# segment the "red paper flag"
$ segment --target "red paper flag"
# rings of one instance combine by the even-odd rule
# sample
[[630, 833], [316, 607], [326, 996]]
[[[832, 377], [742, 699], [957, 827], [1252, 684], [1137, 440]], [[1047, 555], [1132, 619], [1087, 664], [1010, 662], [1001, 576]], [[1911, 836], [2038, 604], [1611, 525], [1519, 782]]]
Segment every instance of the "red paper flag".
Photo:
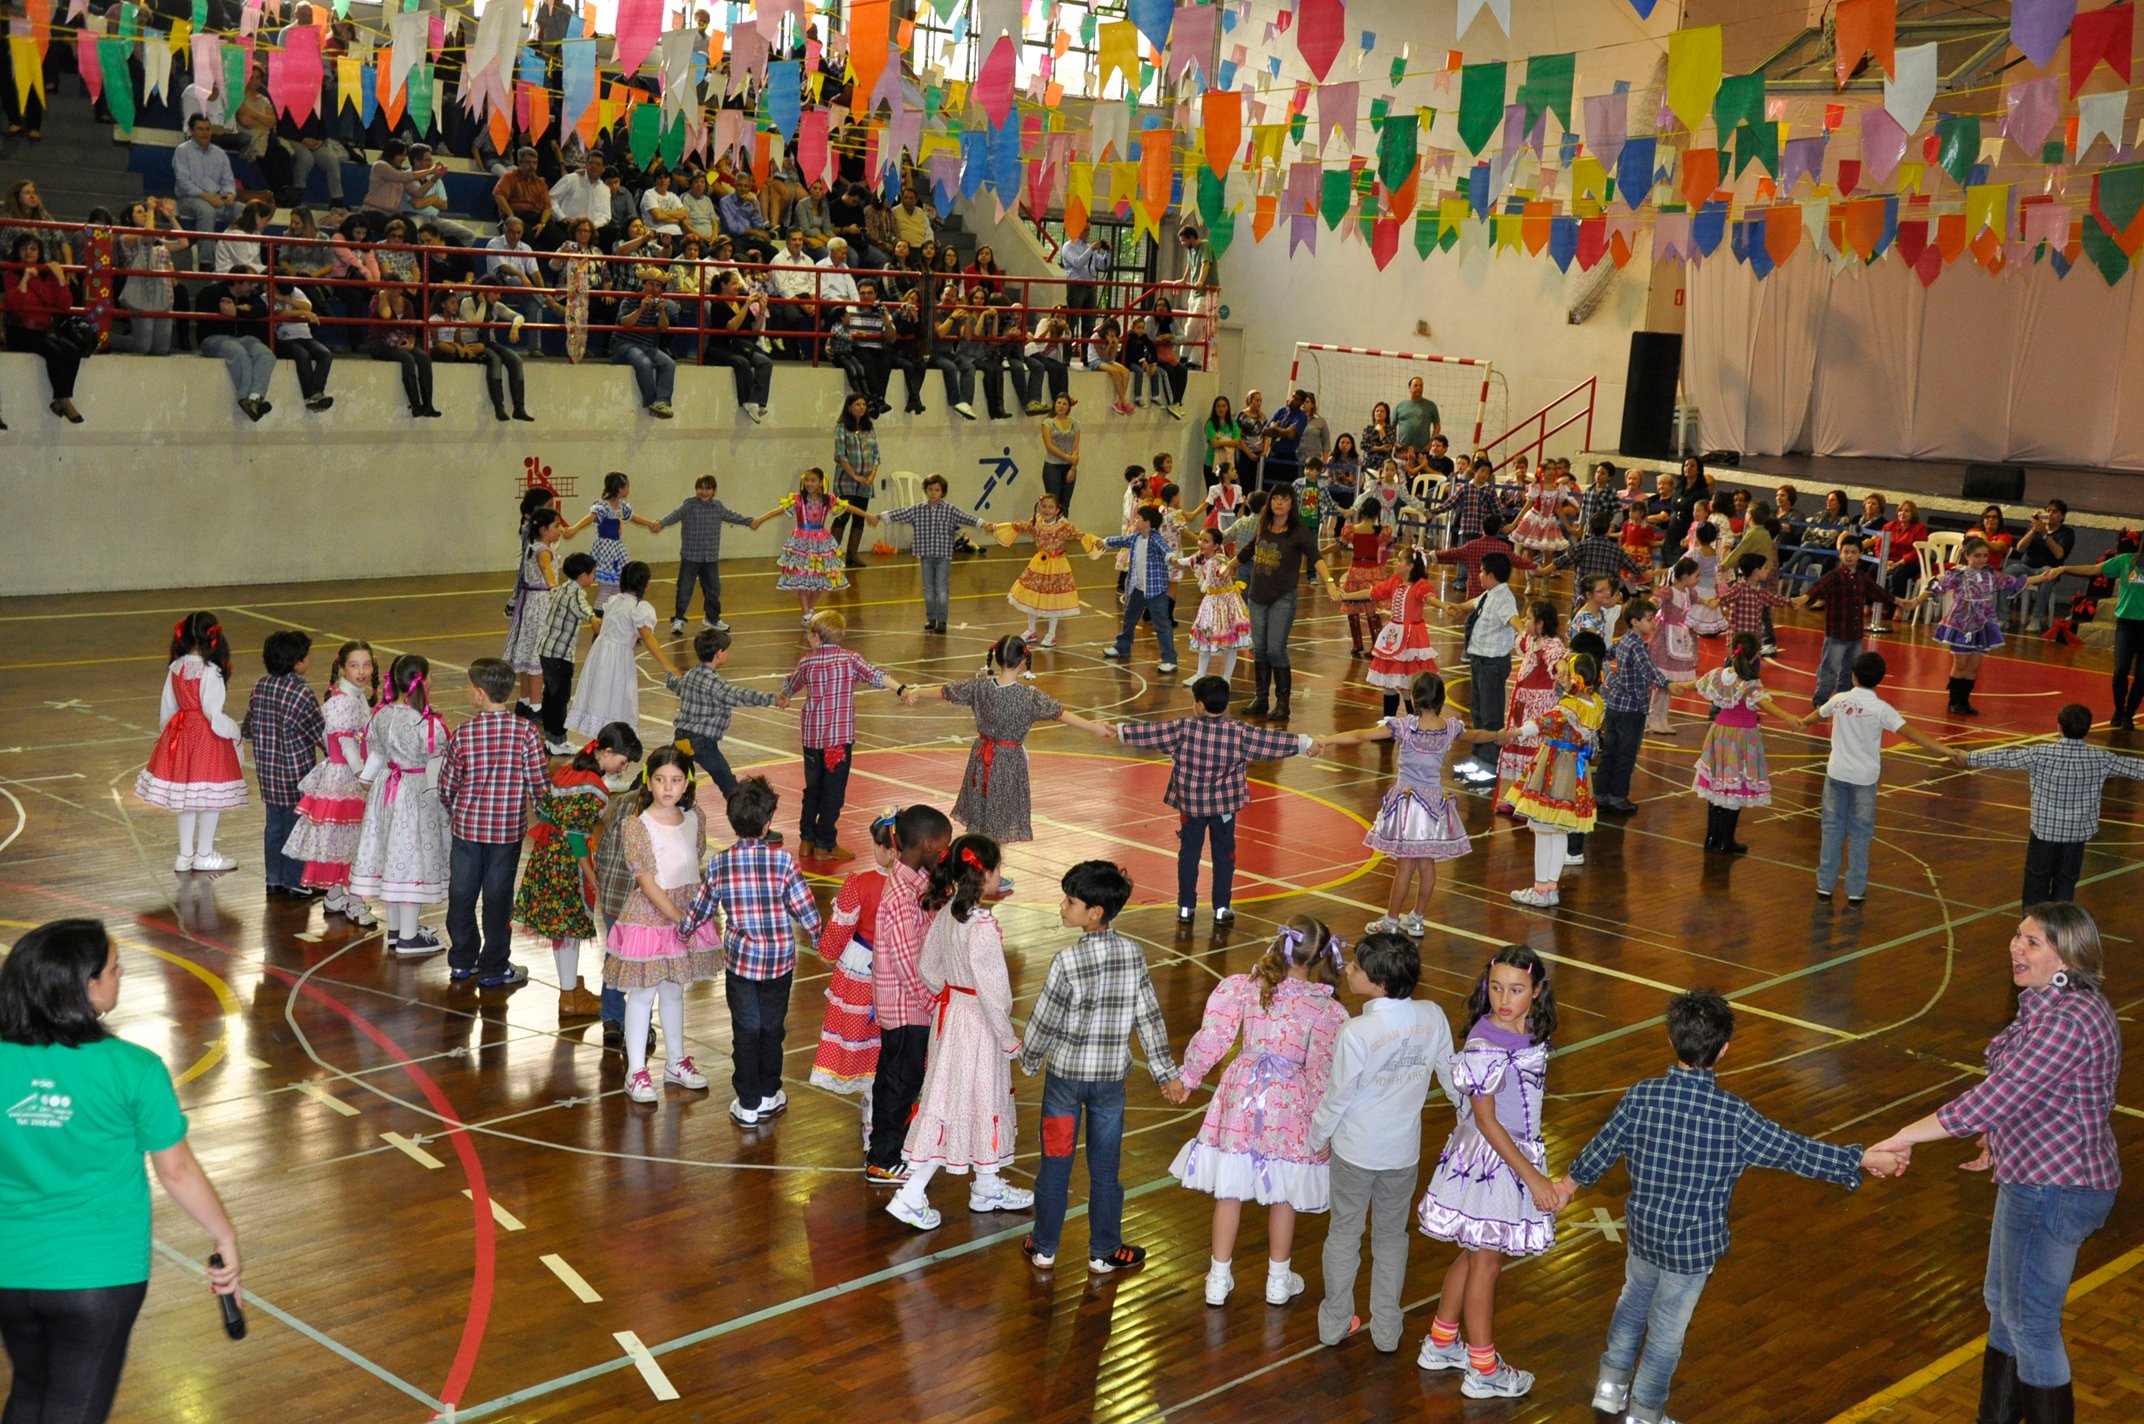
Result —
[[1928, 247], [1929, 233], [1927, 219], [1918, 218], [1899, 221], [1894, 244], [1901, 258], [1910, 266], [1918, 267], [1920, 258]]
[[1607, 252], [1608, 241], [1605, 216], [1596, 216], [1582, 220], [1580, 224], [1576, 252], [1576, 259], [1582, 271], [1590, 271]]
[[1858, 188], [1861, 174], [1862, 164], [1860, 159], [1841, 159], [1838, 170], [1838, 188], [1841, 194], [1850, 194]]
[[1298, 45], [1303, 58], [1318, 81], [1323, 82], [1337, 57], [1344, 40], [1345, 8], [1342, 0], [1300, 0], [1299, 12]]
[[1916, 274], [1926, 289], [1941, 275], [1944, 266], [1940, 250], [1931, 245], [1922, 250], [1918, 259], [1912, 265]]
[[2104, 61], [2126, 88], [2131, 79], [2134, 6], [2122, 2], [2097, 11], [2077, 15], [2071, 25], [2069, 62], [2071, 97], [2075, 97], [2097, 64]]
[[1371, 247], [1377, 270], [1384, 270], [1398, 250], [1401, 221], [1392, 217], [1382, 217], [1373, 221]]

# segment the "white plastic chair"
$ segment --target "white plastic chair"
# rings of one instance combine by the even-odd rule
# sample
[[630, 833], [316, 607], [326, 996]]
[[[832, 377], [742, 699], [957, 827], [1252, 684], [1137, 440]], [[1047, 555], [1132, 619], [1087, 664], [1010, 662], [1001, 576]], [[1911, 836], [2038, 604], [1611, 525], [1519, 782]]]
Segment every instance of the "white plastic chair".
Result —
[[[1917, 596], [1928, 588], [1947, 571], [1962, 562], [1963, 533], [1935, 532], [1924, 540], [1916, 541], [1914, 547], [1918, 562], [1919, 572], [1913, 587], [1913, 595]], [[1934, 599], [1915, 608], [1911, 616], [1913, 621], [1936, 621], [1940, 616]]]
[[[921, 475], [910, 471], [897, 471], [881, 475], [880, 488], [885, 495], [887, 508], [900, 509], [922, 502]], [[903, 524], [893, 524], [882, 522], [878, 527], [879, 534], [888, 544], [898, 548], [912, 547], [913, 531]]]

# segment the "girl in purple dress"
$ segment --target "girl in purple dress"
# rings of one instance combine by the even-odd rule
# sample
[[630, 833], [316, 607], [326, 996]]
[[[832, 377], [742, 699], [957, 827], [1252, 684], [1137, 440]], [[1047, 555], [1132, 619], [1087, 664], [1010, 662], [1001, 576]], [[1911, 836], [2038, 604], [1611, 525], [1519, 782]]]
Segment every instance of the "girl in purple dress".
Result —
[[1504, 1363], [1493, 1344], [1492, 1316], [1502, 1258], [1539, 1255], [1554, 1244], [1553, 1216], [1564, 1202], [1548, 1174], [1541, 1119], [1550, 1038], [1556, 1025], [1555, 998], [1544, 961], [1527, 946], [1511, 945], [1493, 955], [1470, 996], [1463, 1046], [1450, 1067], [1447, 1080], [1459, 1098], [1459, 1121], [1442, 1152], [1417, 1214], [1423, 1233], [1462, 1248], [1444, 1280], [1437, 1316], [1416, 1362], [1423, 1370], [1463, 1370], [1462, 1393], [1470, 1398], [1517, 1397], [1530, 1391], [1535, 1376]]
[[1979, 710], [1968, 701], [1984, 656], [2005, 643], [1998, 611], [1998, 592], [2005, 592], [2014, 598], [2027, 583], [2022, 575], [2001, 573], [1990, 567], [1991, 549], [1985, 540], [1975, 536], [1967, 538], [1961, 547], [1963, 562], [1930, 581], [1921, 593], [1898, 604], [1900, 610], [1911, 609], [1940, 594], [1949, 597], [1948, 607], [1934, 633], [1935, 640], [1951, 649], [1952, 663], [1948, 684], [1950, 714], [1976, 717]]

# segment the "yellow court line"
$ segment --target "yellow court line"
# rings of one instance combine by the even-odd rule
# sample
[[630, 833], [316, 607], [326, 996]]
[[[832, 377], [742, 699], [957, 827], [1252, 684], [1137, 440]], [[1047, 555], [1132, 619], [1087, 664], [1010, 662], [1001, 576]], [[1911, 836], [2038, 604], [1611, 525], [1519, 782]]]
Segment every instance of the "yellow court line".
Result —
[[[1827, 1424], [1860, 1424], [1885, 1411], [1982, 1355], [1987, 1344], [1984, 1334], [1951, 1351], [1896, 1383], [1832, 1418]], [[2137, 1247], [2071, 1285], [2067, 1298], [2068, 1302], [2074, 1303], [2144, 1263], [2144, 1247]]]

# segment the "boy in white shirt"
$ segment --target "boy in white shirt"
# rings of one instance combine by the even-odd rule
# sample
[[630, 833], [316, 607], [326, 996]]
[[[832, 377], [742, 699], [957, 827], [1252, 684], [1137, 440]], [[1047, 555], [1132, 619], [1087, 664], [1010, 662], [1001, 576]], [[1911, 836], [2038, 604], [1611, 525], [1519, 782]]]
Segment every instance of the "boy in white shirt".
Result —
[[1859, 907], [1867, 896], [1869, 848], [1873, 838], [1876, 800], [1880, 782], [1883, 733], [1893, 731], [1939, 756], [1950, 759], [1950, 749], [1908, 724], [1895, 707], [1879, 698], [1874, 691], [1886, 675], [1887, 666], [1881, 654], [1870, 652], [1859, 655], [1852, 664], [1853, 689], [1836, 694], [1817, 709], [1817, 715], [1832, 720], [1831, 749], [1826, 769], [1822, 806], [1822, 840], [1816, 892], [1819, 901], [1830, 902], [1838, 879], [1842, 841], [1846, 851], [1845, 881], [1849, 906]]
[[1326, 1295], [1317, 1316], [1320, 1341], [1331, 1346], [1361, 1327], [1353, 1304], [1366, 1222], [1371, 1230], [1372, 1268], [1369, 1323], [1374, 1347], [1388, 1355], [1400, 1347], [1403, 1325], [1402, 1302], [1411, 1209], [1418, 1180], [1422, 1109], [1433, 1079], [1446, 1076], [1453, 1048], [1448, 1022], [1434, 1003], [1411, 1001], [1422, 967], [1418, 942], [1397, 932], [1365, 935], [1345, 972], [1348, 991], [1364, 1000], [1363, 1011], [1340, 1030], [1335, 1045], [1331, 1075], [1312, 1121], [1308, 1144], [1315, 1150], [1330, 1149], [1330, 1222], [1322, 1260]]
[[[1470, 724], [1476, 733], [1494, 733], [1504, 726], [1507, 686], [1516, 636], [1513, 620], [1518, 617], [1518, 605], [1509, 585], [1513, 565], [1508, 555], [1492, 552], [1481, 557], [1478, 579], [1484, 590], [1471, 601], [1472, 609], [1467, 626], [1465, 653], [1470, 669]], [[1476, 786], [1495, 782], [1494, 753], [1484, 751], [1495, 744], [1487, 740], [1474, 742], [1470, 757], [1453, 769]]]

